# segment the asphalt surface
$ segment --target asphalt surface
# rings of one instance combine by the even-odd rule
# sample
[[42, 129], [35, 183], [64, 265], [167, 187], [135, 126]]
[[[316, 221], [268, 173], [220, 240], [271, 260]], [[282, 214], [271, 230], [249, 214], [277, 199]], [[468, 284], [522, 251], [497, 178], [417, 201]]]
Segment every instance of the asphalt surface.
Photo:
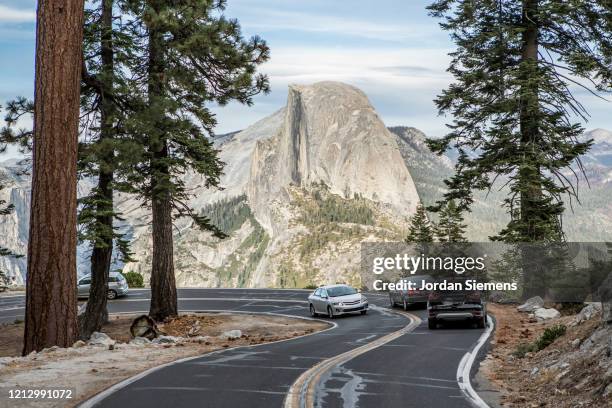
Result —
[[[409, 317], [389, 312], [387, 296], [382, 294], [366, 294], [372, 307], [367, 315], [342, 316], [332, 320], [337, 326], [328, 330], [288, 341], [224, 350], [162, 368], [133, 382], [99, 402], [96, 407], [253, 407], [282, 407], [289, 388], [301, 374], [320, 362], [361, 346], [404, 327], [410, 322]], [[409, 311], [424, 320], [416, 329], [386, 344], [371, 350], [335, 367], [321, 376], [316, 384], [314, 399], [316, 407], [410, 407], [459, 408], [472, 406], [464, 397], [457, 382], [457, 369], [462, 358], [476, 343], [483, 331], [469, 326], [457, 326], [431, 331], [427, 329], [425, 310], [417, 309]], [[183, 311], [219, 311], [275, 313], [305, 317], [309, 316], [306, 301], [309, 291], [262, 289], [179, 289], [179, 308]], [[109, 312], [148, 312], [149, 293], [145, 290], [132, 290], [129, 296], [109, 303]], [[10, 322], [23, 316], [24, 297], [0, 297], [0, 322]]]

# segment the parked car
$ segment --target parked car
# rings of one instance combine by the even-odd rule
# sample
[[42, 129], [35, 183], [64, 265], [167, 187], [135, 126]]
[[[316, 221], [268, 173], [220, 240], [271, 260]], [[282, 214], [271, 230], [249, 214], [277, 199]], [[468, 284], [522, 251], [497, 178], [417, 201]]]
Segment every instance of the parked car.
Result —
[[368, 309], [368, 302], [367, 298], [354, 288], [347, 285], [326, 285], [318, 288], [308, 297], [310, 313], [314, 318], [320, 314], [326, 315], [330, 318], [344, 314], [358, 312], [365, 316]]
[[[112, 272], [109, 274], [107, 298], [111, 300], [121, 296], [127, 295], [129, 291], [129, 287], [125, 278], [120, 272]], [[77, 286], [78, 290], [78, 298], [85, 298], [89, 297], [91, 282], [91, 275], [86, 275], [78, 280]]]
[[428, 300], [429, 292], [428, 290], [420, 290], [423, 281], [429, 282], [433, 282], [434, 280], [430, 275], [415, 275], [401, 279], [397, 283], [402, 283], [413, 282], [417, 288], [413, 290], [401, 289], [393, 290], [389, 292], [390, 304], [392, 308], [398, 305], [402, 306], [405, 311], [412, 305], [418, 304], [425, 306]]
[[429, 329], [436, 329], [440, 323], [452, 321], [463, 321], [475, 323], [479, 329], [486, 327], [486, 304], [482, 299], [481, 292], [477, 291], [460, 290], [450, 291], [435, 290], [430, 293], [427, 307], [428, 311], [428, 325]]

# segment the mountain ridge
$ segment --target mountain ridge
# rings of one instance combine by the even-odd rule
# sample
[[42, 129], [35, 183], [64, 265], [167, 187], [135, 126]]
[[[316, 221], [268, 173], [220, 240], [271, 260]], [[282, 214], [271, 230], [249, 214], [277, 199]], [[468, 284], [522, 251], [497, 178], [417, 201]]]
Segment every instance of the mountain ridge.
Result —
[[[434, 155], [425, 144], [426, 135], [418, 129], [406, 126], [386, 127], [363, 92], [351, 86], [335, 82], [324, 82], [311, 85], [292, 85], [288, 91], [287, 105], [243, 130], [217, 136], [213, 142], [226, 166], [221, 180], [222, 190], [206, 189], [200, 175], [189, 173], [184, 176], [186, 184], [194, 194], [188, 203], [199, 213], [209, 216], [230, 233], [229, 239], [219, 240], [196, 228], [190, 218], [177, 219], [175, 231], [176, 274], [179, 286], [238, 287], [299, 287], [327, 282], [344, 281], [359, 285], [359, 243], [366, 241], [395, 241], [403, 239], [408, 219], [420, 199], [428, 206], [441, 197], [444, 191], [443, 179], [451, 175], [453, 170], [452, 157]], [[594, 148], [585, 159], [586, 171], [597, 176], [584, 196], [585, 205], [568, 217], [567, 227], [573, 240], [612, 240], [605, 227], [611, 225], [612, 185], [609, 180], [608, 141], [612, 133], [604, 129], [595, 129], [584, 134], [596, 140]], [[0, 244], [26, 254], [29, 207], [29, 177], [20, 174], [15, 161], [0, 165], [0, 181], [7, 186], [0, 197], [16, 205], [16, 213], [0, 219]], [[118, 225], [130, 240], [138, 261], [124, 265], [116, 261], [112, 268], [142, 273], [148, 280], [151, 258], [150, 214], [141, 202], [129, 195], [116, 194], [117, 209], [126, 220]], [[504, 192], [477, 192], [473, 211], [465, 215], [470, 240], [482, 241], [499, 230], [508, 216], [500, 206]], [[25, 274], [25, 258], [13, 259], [0, 257], [0, 265], [21, 283]], [[82, 244], [79, 248], [79, 273], [86, 273], [88, 266], [88, 249]], [[88, 183], [82, 183], [79, 190], [87, 189]]]

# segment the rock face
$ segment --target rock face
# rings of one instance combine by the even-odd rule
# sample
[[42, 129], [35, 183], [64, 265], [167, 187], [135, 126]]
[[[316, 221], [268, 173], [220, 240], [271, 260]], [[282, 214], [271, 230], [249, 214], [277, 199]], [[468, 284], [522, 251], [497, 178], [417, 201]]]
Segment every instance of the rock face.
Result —
[[[29, 230], [30, 184], [30, 177], [24, 173], [24, 168], [15, 160], [2, 163], [0, 170], [0, 185], [2, 189], [0, 193], [0, 200], [13, 205], [14, 209], [12, 213], [0, 216], [0, 245], [5, 247], [17, 254], [23, 255], [27, 254], [27, 242]], [[0, 257], [0, 269], [6, 272], [13, 285], [24, 285], [26, 262], [25, 255], [23, 258]]]
[[[311, 86], [290, 86], [286, 106], [242, 131], [217, 137], [214, 142], [222, 161], [226, 163], [221, 181], [223, 190], [206, 189], [203, 178], [193, 173], [184, 174], [185, 185], [194, 193], [189, 203], [198, 212], [207, 216], [229, 234], [229, 238], [220, 241], [197, 229], [188, 218], [177, 220], [175, 231], [175, 262], [178, 285], [209, 287], [254, 287], [277, 286], [296, 287], [333, 282], [359, 283], [360, 243], [366, 241], [399, 241], [405, 236], [407, 221], [420, 198], [426, 204], [433, 204], [444, 192], [443, 180], [452, 173], [452, 159], [432, 154], [425, 145], [425, 135], [416, 129], [407, 127], [386, 128], [363, 93], [352, 86], [334, 82], [322, 82]], [[572, 240], [612, 241], [612, 218], [601, 203], [611, 201], [612, 184], [606, 176], [612, 167], [609, 153], [612, 140], [610, 132], [599, 130], [590, 135], [597, 140], [586, 167], [598, 175], [597, 191], [582, 199], [584, 209], [576, 208], [575, 217], [569, 217], [565, 225], [577, 224], [582, 229], [567, 233]], [[5, 186], [0, 197], [15, 206], [15, 213], [0, 218], [0, 244], [26, 255], [29, 208], [29, 178], [15, 162], [0, 163], [0, 184]], [[124, 265], [116, 261], [111, 268], [142, 273], [148, 283], [151, 259], [150, 211], [132, 196], [118, 194], [115, 198], [117, 210], [125, 220], [119, 227], [131, 242], [136, 262]], [[505, 222], [505, 211], [499, 207], [504, 194], [492, 192], [487, 196], [476, 194], [474, 210], [466, 216], [469, 239], [481, 242], [499, 231]], [[26, 259], [0, 258], [0, 266], [20, 285], [25, 279]], [[87, 273], [89, 265], [89, 249], [83, 245], [79, 250], [79, 274]], [[85, 192], [91, 183], [82, 182], [78, 191]]]
[[[190, 204], [230, 234], [226, 240], [213, 239], [206, 233], [198, 230], [187, 220], [179, 221], [175, 241], [177, 283], [183, 286], [263, 287], [267, 286], [298, 287], [332, 281], [350, 282], [359, 285], [359, 254], [361, 241], [401, 239], [405, 230], [406, 220], [415, 210], [419, 196], [396, 140], [381, 121], [364, 94], [354, 87], [334, 82], [325, 82], [307, 86], [290, 86], [287, 106], [243, 131], [221, 137], [216, 142], [221, 160], [227, 163], [221, 181], [222, 191], [207, 191], [198, 175], [187, 175], [186, 183], [197, 192]], [[119, 203], [119, 208], [127, 217], [137, 262], [125, 265], [124, 270], [141, 272], [147, 281], [150, 266], [150, 227], [146, 221], [148, 216], [137, 203], [126, 200]]]
[[402, 216], [413, 212], [418, 202], [418, 196], [415, 185], [403, 160], [396, 142], [376, 113], [365, 95], [356, 88], [336, 82], [323, 82], [308, 86], [290, 86], [284, 121], [279, 132], [273, 138], [257, 143], [253, 157], [247, 195], [258, 220], [269, 233], [275, 233], [272, 226], [276, 223], [270, 211], [270, 203], [279, 198], [287, 197], [286, 188], [292, 186], [308, 188], [313, 184], [322, 183], [329, 187], [329, 192], [349, 199], [356, 194], [373, 201], [385, 203], [395, 213]]

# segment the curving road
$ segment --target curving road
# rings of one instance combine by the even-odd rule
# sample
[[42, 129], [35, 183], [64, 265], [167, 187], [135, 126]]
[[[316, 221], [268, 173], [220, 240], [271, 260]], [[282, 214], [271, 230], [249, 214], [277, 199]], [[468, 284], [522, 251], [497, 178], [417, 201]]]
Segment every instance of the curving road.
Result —
[[[333, 320], [335, 326], [328, 330], [288, 341], [223, 350], [166, 366], [140, 378], [128, 381], [88, 402], [82, 406], [109, 407], [126, 406], [135, 407], [274, 407], [299, 408], [311, 404], [317, 407], [410, 407], [461, 408], [475, 405], [458, 379], [468, 354], [479, 341], [484, 331], [465, 327], [456, 327], [431, 331], [426, 328], [426, 314], [424, 310], [410, 310], [412, 316], [389, 312], [387, 295], [370, 293], [368, 297], [373, 306], [368, 314], [340, 317]], [[303, 317], [309, 316], [305, 301], [310, 291], [267, 289], [179, 289], [179, 307], [181, 311], [215, 311], [275, 313]], [[110, 313], [148, 311], [149, 290], [133, 290], [128, 297], [109, 302]], [[23, 315], [24, 297], [0, 297], [0, 322], [13, 321]]]

